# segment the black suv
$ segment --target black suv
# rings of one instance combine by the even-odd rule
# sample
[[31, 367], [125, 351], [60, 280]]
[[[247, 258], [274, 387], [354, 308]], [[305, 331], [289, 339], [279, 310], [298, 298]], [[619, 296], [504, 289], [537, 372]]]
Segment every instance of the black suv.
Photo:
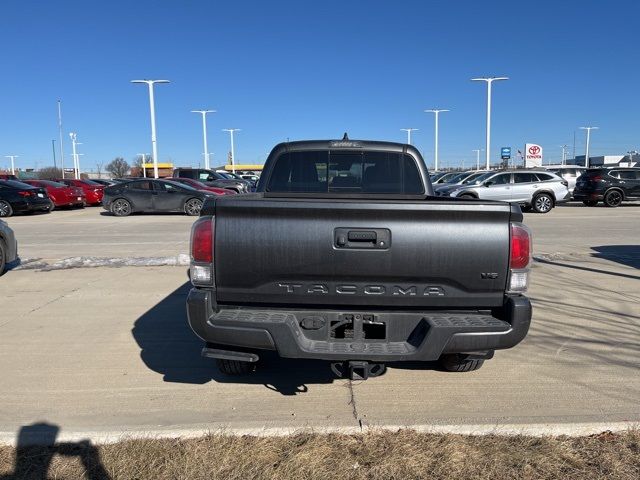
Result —
[[590, 206], [596, 206], [599, 201], [603, 201], [604, 205], [608, 207], [618, 207], [624, 200], [640, 198], [640, 168], [615, 168], [599, 168], [587, 170], [583, 175], [578, 178], [573, 194], [575, 200], [582, 200], [585, 205]]
[[231, 178], [227, 178], [221, 174], [213, 170], [194, 168], [176, 168], [173, 172], [173, 178], [187, 178], [200, 181], [210, 186], [232, 190], [238, 193], [245, 193], [249, 191], [251, 185], [246, 180]]

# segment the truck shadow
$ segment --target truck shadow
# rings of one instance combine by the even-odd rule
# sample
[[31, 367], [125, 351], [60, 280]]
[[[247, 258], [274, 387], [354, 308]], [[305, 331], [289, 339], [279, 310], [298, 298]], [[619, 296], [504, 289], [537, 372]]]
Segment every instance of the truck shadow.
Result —
[[335, 378], [327, 362], [306, 360], [291, 360], [279, 358], [273, 351], [262, 355], [260, 368], [252, 374], [236, 377], [224, 375], [218, 371], [214, 360], [203, 358], [200, 353], [204, 343], [188, 327], [185, 304], [190, 285], [186, 282], [137, 319], [132, 330], [132, 335], [141, 350], [140, 355], [143, 362], [150, 369], [163, 375], [164, 381], [176, 383], [203, 384], [213, 381], [220, 383], [233, 383], [260, 384], [283, 395], [295, 395], [307, 392], [309, 384], [323, 384], [332, 383]]
[[44, 479], [49, 478], [49, 469], [54, 456], [59, 455], [66, 457], [78, 457], [84, 468], [84, 477], [90, 480], [107, 480], [111, 478], [102, 464], [98, 450], [89, 440], [85, 440], [77, 442], [56, 442], [60, 428], [56, 425], [45, 423], [34, 423], [20, 428], [17, 438], [16, 452], [13, 473], [4, 476], [0, 476], [0, 480], [37, 479]]
[[611, 261], [635, 268], [640, 270], [640, 245], [605, 245], [603, 246], [595, 246], [590, 248], [596, 252], [592, 254], [593, 257], [605, 259]]

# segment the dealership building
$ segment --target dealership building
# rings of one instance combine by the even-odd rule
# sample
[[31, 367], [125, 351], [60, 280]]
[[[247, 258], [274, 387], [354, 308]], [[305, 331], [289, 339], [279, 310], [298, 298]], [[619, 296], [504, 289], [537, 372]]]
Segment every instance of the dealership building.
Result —
[[[615, 155], [593, 156], [589, 156], [589, 167], [613, 167], [618, 166], [623, 167], [627, 167], [631, 166], [640, 167], [640, 153], [633, 153], [635, 154], [621, 155]], [[585, 155], [579, 155], [572, 159], [567, 159], [566, 164], [585, 166]]]

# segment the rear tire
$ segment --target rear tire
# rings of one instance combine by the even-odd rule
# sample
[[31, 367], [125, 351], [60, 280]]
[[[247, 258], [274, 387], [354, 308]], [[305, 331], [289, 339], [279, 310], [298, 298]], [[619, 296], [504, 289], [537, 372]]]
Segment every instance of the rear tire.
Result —
[[185, 202], [184, 209], [185, 213], [190, 216], [197, 216], [199, 215], [203, 205], [203, 203], [200, 199], [196, 198], [191, 198]]
[[1, 276], [5, 273], [6, 265], [6, 254], [4, 242], [0, 239], [0, 276]]
[[540, 213], [542, 214], [547, 213], [553, 209], [554, 205], [554, 201], [550, 194], [542, 193], [535, 196], [532, 201], [532, 208], [536, 213]]
[[255, 363], [238, 361], [236, 360], [216, 359], [216, 364], [221, 373], [231, 376], [236, 376], [249, 374], [255, 370]]
[[442, 367], [449, 372], [467, 372], [477, 370], [483, 365], [485, 359], [469, 359], [467, 355], [461, 354], [445, 354], [439, 360]]
[[597, 206], [598, 202], [597, 200], [583, 200], [583, 204], [586, 206], [591, 207], [593, 207]]
[[127, 216], [131, 214], [132, 208], [131, 210], [131, 205], [126, 199], [120, 198], [112, 202], [111, 207], [111, 213], [116, 216], [121, 217]]
[[8, 202], [4, 201], [0, 201], [0, 217], [9, 217], [13, 215], [13, 210], [11, 206]]
[[614, 208], [620, 206], [623, 200], [623, 193], [618, 190], [611, 190], [605, 194], [604, 199], [604, 203], [606, 207]]

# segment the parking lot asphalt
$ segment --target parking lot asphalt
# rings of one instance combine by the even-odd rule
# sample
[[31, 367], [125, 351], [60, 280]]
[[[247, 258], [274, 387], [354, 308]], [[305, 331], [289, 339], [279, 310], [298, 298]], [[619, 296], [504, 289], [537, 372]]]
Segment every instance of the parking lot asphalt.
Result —
[[[12, 437], [21, 426], [42, 420], [59, 425], [63, 432], [177, 432], [223, 428], [254, 430], [375, 426], [494, 425], [572, 425], [596, 423], [640, 422], [640, 245], [640, 204], [614, 209], [562, 206], [546, 215], [525, 214], [525, 222], [533, 229], [535, 262], [529, 295], [534, 305], [533, 325], [525, 342], [513, 349], [499, 352], [478, 371], [464, 374], [444, 373], [432, 365], [393, 365], [384, 376], [363, 382], [334, 379], [326, 363], [292, 361], [268, 357], [263, 368], [249, 377], [227, 378], [218, 372], [213, 361], [200, 358], [200, 343], [186, 326], [184, 304], [188, 287], [185, 266], [66, 268], [17, 268], [0, 279], [0, 440]], [[191, 218], [179, 215], [111, 217], [94, 208], [7, 219], [20, 241], [20, 256], [50, 265], [72, 257], [105, 258], [173, 257], [187, 253]]]

